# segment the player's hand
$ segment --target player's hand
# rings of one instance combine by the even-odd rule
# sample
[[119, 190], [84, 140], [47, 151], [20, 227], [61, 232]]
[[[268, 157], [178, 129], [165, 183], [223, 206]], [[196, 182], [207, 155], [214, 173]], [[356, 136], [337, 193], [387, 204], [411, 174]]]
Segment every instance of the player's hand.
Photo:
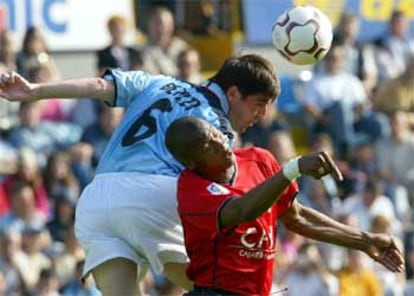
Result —
[[317, 179], [319, 179], [324, 176], [330, 174], [337, 180], [340, 181], [343, 179], [342, 174], [337, 166], [329, 155], [329, 154], [324, 151], [320, 152], [314, 153], [308, 155], [302, 156], [299, 160], [299, 171], [303, 174], [311, 176]]
[[11, 71], [0, 74], [0, 96], [10, 101], [32, 101], [36, 98], [33, 97], [33, 91], [35, 88], [35, 84], [30, 83], [24, 78], [14, 71]]
[[402, 272], [404, 269], [404, 259], [400, 249], [397, 246], [394, 240], [388, 235], [382, 234], [378, 234], [368, 233], [368, 240], [369, 242], [365, 251], [370, 257], [388, 269], [393, 272]]

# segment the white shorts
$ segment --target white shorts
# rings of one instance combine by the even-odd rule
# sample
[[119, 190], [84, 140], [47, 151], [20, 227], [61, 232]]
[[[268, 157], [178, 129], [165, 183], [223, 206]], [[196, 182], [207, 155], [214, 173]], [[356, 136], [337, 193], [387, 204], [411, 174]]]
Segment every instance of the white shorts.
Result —
[[182, 227], [179, 218], [176, 207], [177, 178], [159, 175], [149, 175], [127, 172], [129, 173], [109, 173], [97, 175], [91, 183], [84, 189], [76, 207], [75, 226], [75, 233], [86, 253], [85, 263], [83, 271], [83, 277], [97, 266], [111, 259], [120, 257], [129, 259], [135, 262], [140, 266], [148, 264], [158, 273], [163, 272], [163, 265], [168, 262], [174, 262], [185, 263], [189, 261], [185, 251]]

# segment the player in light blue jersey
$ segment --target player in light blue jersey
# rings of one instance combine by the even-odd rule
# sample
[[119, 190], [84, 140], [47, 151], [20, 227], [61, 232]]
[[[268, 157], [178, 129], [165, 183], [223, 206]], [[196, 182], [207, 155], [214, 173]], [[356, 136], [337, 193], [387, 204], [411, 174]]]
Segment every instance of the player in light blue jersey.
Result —
[[183, 168], [167, 150], [164, 143], [166, 129], [174, 120], [186, 116], [194, 116], [206, 120], [224, 133], [228, 138], [231, 146], [234, 132], [242, 132], [265, 115], [280, 91], [279, 81], [270, 62], [257, 55], [245, 55], [227, 59], [217, 73], [204, 86], [197, 86], [166, 76], [156, 76], [143, 72], [124, 72], [110, 69], [102, 78], [92, 78], [65, 80], [50, 83], [32, 84], [14, 72], [0, 74], [0, 95], [11, 101], [32, 101], [49, 98], [78, 98], [89, 97], [103, 101], [110, 105], [126, 108], [124, 117], [108, 144], [99, 164], [93, 181], [84, 189], [76, 207], [75, 232], [86, 253], [84, 275], [92, 273], [100, 290], [106, 295], [135, 295], [139, 293], [137, 278], [144, 274], [150, 265], [156, 272], [165, 274], [170, 280], [186, 289], [190, 289], [192, 284], [185, 276], [185, 269], [188, 259], [185, 252], [182, 229], [176, 209], [176, 197], [177, 175]]

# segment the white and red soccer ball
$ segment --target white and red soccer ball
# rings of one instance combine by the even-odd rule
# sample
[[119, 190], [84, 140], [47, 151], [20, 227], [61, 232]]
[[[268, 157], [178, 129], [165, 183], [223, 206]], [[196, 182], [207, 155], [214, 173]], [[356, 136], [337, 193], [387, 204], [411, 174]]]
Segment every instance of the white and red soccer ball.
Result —
[[332, 26], [330, 21], [326, 15], [317, 8], [312, 6], [297, 6], [282, 13], [277, 19], [272, 30], [272, 37], [274, 45], [281, 55], [293, 64], [302, 65], [312, 64], [323, 58], [326, 54], [331, 46], [333, 35]]

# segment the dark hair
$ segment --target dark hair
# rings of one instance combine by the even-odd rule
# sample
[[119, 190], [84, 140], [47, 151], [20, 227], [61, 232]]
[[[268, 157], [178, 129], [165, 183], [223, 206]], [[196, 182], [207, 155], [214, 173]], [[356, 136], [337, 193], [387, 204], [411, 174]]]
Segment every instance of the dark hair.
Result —
[[390, 22], [392, 22], [396, 20], [397, 18], [402, 17], [406, 17], [406, 13], [405, 15], [404, 11], [400, 10], [396, 9], [398, 10], [393, 10], [393, 11], [390, 18]]
[[377, 195], [383, 194], [384, 190], [384, 184], [376, 177], [372, 176], [367, 179], [365, 183], [364, 190], [365, 192], [369, 192], [374, 193]]
[[183, 117], [178, 119], [171, 123], [166, 132], [165, 141], [166, 147], [175, 158], [182, 163], [189, 159], [193, 156], [200, 144], [204, 143], [207, 136], [203, 125], [204, 121], [198, 118], [192, 117]]
[[14, 196], [21, 193], [25, 188], [29, 188], [33, 189], [32, 184], [31, 186], [30, 182], [22, 180], [17, 180], [19, 181], [15, 181], [8, 189], [8, 192], [7, 192], [11, 199], [12, 197], [12, 200]]
[[273, 65], [267, 59], [255, 54], [248, 54], [229, 58], [226, 60], [218, 71], [210, 80], [218, 84], [225, 92], [232, 86], [236, 86], [242, 94], [244, 96], [256, 94], [263, 94], [272, 99], [273, 102], [281, 92], [280, 82], [275, 72]]
[[22, 46], [22, 51], [26, 54], [32, 54], [29, 49], [29, 45], [34, 39], [38, 39], [42, 42], [45, 52], [49, 53], [48, 47], [46, 43], [46, 41], [42, 32], [39, 28], [35, 26], [30, 26], [26, 31], [23, 39]]

